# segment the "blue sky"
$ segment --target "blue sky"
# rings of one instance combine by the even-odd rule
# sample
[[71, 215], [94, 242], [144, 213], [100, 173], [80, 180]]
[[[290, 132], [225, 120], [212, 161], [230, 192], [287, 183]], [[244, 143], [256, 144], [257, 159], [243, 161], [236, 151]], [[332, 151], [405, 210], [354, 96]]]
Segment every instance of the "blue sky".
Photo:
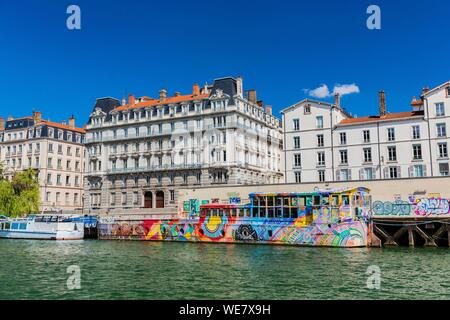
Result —
[[[346, 0], [342, 1], [227, 0], [167, 1], [112, 1], [0, 0], [0, 94], [1, 98], [0, 115], [18, 117], [30, 114], [33, 109], [42, 111], [44, 117], [58, 122], [74, 114], [79, 125], [86, 122], [96, 98], [107, 96], [121, 98], [128, 94], [156, 96], [160, 88], [167, 88], [170, 95], [176, 91], [189, 92], [193, 83], [203, 84], [219, 77], [242, 75], [245, 89], [257, 89], [259, 99], [274, 106], [276, 112], [306, 97], [309, 93], [304, 89], [314, 89], [326, 84], [331, 92], [336, 84], [355, 84], [360, 92], [342, 96], [342, 104], [352, 113], [360, 116], [377, 113], [377, 93], [381, 88], [386, 91], [389, 112], [408, 110], [411, 97], [419, 94], [423, 86], [433, 87], [450, 79], [450, 2], [446, 0], [412, 1], [403, 0], [377, 1]], [[72, 3], [81, 7], [81, 30], [67, 30], [66, 25], [66, 9]], [[372, 3], [381, 7], [381, 30], [366, 29], [366, 9]]]

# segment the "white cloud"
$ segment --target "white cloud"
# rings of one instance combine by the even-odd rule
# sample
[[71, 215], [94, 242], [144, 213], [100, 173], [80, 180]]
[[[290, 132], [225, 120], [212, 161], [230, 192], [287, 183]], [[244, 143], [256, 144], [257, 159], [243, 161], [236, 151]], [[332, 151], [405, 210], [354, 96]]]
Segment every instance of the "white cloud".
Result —
[[338, 92], [341, 96], [349, 94], [358, 93], [360, 92], [359, 87], [354, 83], [352, 84], [336, 84], [334, 87], [332, 92], [331, 92], [326, 84], [322, 84], [322, 85], [314, 89], [303, 89], [304, 92], [308, 95], [315, 98], [325, 98], [333, 96]]
[[354, 83], [352, 84], [342, 84], [344, 85], [336, 84], [334, 87], [333, 91], [333, 95], [337, 93], [338, 93], [342, 96], [347, 94], [358, 93], [360, 92], [359, 87]]
[[317, 88], [312, 90], [306, 89], [307, 94], [313, 97], [318, 98], [325, 98], [331, 95], [327, 86], [328, 85], [322, 84], [321, 86]]

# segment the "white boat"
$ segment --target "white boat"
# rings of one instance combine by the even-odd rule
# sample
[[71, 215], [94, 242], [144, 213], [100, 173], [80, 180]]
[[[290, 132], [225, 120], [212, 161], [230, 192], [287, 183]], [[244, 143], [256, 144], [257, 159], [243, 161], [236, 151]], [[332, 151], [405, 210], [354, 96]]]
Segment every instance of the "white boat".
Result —
[[30, 239], [53, 240], [79, 240], [84, 238], [84, 223], [81, 221], [75, 221], [71, 218], [67, 217], [52, 215], [33, 215], [22, 219], [0, 219], [0, 238], [19, 239]]

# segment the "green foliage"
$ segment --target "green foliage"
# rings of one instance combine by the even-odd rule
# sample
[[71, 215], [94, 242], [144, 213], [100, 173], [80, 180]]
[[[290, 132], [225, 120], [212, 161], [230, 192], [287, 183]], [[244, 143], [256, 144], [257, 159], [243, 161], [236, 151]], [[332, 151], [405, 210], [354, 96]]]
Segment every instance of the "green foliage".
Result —
[[24, 214], [34, 213], [39, 211], [39, 185], [36, 172], [32, 168], [15, 174], [11, 181], [4, 179], [3, 174], [3, 167], [0, 165], [0, 213], [3, 214], [14, 217], [21, 216]]

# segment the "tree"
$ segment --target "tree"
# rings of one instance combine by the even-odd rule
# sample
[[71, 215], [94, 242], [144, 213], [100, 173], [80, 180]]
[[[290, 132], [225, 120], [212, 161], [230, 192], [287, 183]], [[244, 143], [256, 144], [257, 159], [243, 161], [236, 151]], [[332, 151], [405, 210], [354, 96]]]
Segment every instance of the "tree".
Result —
[[0, 209], [4, 214], [15, 217], [39, 211], [39, 185], [36, 172], [32, 169], [27, 169], [27, 170], [15, 173], [11, 181], [4, 179], [0, 179]]

